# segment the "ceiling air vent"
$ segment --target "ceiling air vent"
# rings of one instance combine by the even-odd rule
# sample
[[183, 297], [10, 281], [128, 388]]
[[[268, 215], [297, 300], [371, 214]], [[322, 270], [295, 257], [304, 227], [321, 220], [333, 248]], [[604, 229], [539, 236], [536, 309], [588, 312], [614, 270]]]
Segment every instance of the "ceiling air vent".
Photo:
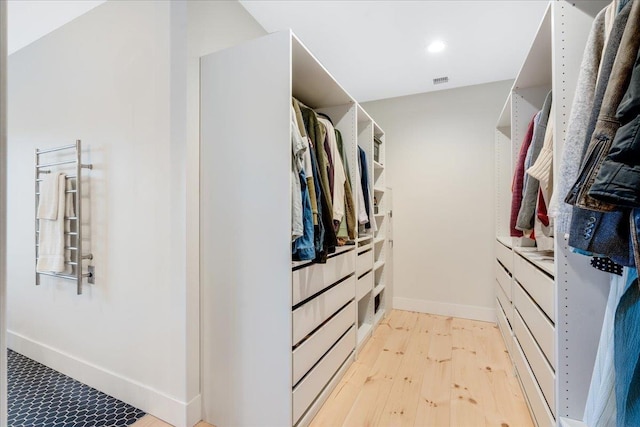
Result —
[[447, 77], [440, 77], [438, 78], [434, 78], [433, 80], [433, 84], [435, 85], [447, 83], [449, 80], [449, 78]]

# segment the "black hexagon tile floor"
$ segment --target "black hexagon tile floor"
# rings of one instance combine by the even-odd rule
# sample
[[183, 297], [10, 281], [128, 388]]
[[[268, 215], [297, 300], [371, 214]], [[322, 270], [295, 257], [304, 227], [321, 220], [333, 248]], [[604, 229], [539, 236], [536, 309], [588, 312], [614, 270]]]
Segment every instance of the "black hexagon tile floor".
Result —
[[8, 423], [10, 427], [112, 427], [129, 426], [146, 414], [142, 411], [75, 380], [9, 349], [8, 354]]

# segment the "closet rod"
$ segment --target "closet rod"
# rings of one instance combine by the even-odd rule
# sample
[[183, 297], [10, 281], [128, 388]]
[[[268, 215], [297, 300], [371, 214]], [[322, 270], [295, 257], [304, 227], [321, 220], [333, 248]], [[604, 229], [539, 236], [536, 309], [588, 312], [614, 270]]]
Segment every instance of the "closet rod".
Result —
[[76, 144], [71, 144], [54, 148], [39, 150], [38, 148], [36, 151], [37, 154], [41, 154], [59, 151], [67, 149], [72, 149], [76, 148]]

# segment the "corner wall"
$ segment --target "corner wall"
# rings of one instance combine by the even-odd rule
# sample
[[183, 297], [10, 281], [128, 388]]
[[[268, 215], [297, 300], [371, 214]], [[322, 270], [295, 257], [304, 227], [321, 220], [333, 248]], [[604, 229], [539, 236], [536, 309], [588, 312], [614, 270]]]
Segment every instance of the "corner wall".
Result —
[[[199, 2], [129, 1], [107, 2], [9, 57], [8, 248], [8, 323], [9, 347], [178, 426], [192, 425], [200, 419], [198, 166], [199, 114], [198, 56], [264, 32], [236, 1]], [[84, 294], [78, 297], [71, 282], [42, 276], [40, 287], [34, 287], [34, 224], [33, 167], [34, 149], [68, 144], [82, 138], [85, 162], [94, 164], [87, 186], [85, 213], [90, 223], [90, 238], [86, 244], [93, 254], [97, 284], [85, 286]]]
[[494, 304], [494, 183], [493, 145], [495, 124], [512, 81], [500, 82], [363, 103], [364, 107], [386, 132], [387, 185], [393, 188], [394, 238], [394, 308], [489, 321], [495, 321]]

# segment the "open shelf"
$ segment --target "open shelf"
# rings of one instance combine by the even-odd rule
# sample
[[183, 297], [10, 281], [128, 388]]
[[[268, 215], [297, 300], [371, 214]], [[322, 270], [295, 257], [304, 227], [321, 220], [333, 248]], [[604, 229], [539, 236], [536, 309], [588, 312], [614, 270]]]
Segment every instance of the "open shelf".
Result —
[[379, 237], [375, 239], [373, 243], [375, 244], [373, 245], [376, 245], [385, 241], [385, 237]]
[[384, 260], [380, 260], [375, 263], [373, 269], [375, 271], [384, 266], [385, 262]]
[[374, 168], [374, 170], [382, 170], [384, 169], [384, 165], [374, 160], [373, 162]]
[[380, 283], [373, 289], [373, 293], [374, 297], [380, 294], [385, 288], [385, 287], [384, 283]]
[[385, 191], [386, 190], [382, 187], [375, 187], [374, 190], [375, 193], [384, 193]]

